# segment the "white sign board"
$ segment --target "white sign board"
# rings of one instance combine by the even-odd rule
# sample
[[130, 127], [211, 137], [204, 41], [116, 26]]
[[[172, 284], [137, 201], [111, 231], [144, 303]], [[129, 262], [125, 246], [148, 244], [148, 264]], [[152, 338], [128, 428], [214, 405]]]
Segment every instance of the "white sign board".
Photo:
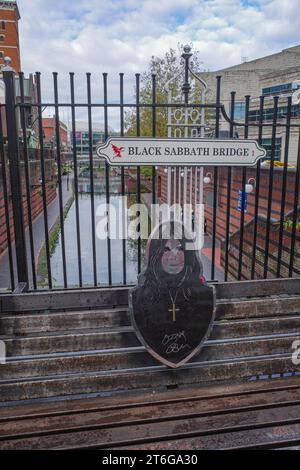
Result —
[[109, 138], [105, 143], [97, 145], [97, 156], [105, 158], [110, 165], [127, 166], [157, 165], [170, 166], [187, 166], [196, 165], [203, 166], [207, 165], [212, 166], [252, 166], [256, 164], [258, 160], [266, 156], [266, 152], [255, 140], [225, 139], [171, 139], [149, 138], [129, 138], [121, 137], [119, 138]]

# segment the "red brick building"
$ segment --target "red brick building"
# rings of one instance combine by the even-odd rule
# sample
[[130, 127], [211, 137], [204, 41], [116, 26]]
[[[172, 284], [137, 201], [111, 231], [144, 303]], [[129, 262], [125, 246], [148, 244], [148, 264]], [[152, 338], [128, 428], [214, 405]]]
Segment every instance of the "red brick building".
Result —
[[9, 56], [12, 61], [11, 65], [17, 73], [21, 70], [20, 52], [19, 35], [18, 22], [20, 18], [20, 15], [17, 3], [16, 1], [0, 1], [0, 65], [4, 65], [4, 57]]
[[[30, 200], [31, 206], [31, 217], [33, 222], [43, 211], [43, 198], [41, 184], [40, 149], [29, 149], [29, 164], [30, 168], [29, 175]], [[14, 229], [12, 207], [12, 203], [11, 198], [8, 198], [9, 221], [6, 220], [4, 200], [4, 191], [2, 179], [0, 180], [0, 257], [6, 251], [8, 244], [7, 232], [9, 227], [12, 242], [14, 239]], [[46, 196], [47, 204], [50, 205], [57, 195], [56, 180], [56, 166], [53, 156], [53, 152], [49, 150], [44, 150], [46, 186]], [[21, 150], [21, 184], [25, 191], [26, 185], [23, 155]], [[28, 225], [28, 213], [27, 198], [23, 196], [24, 224], [26, 228]], [[7, 169], [7, 175], [8, 195], [10, 192], [10, 184], [9, 173]], [[4, 152], [4, 156], [8, 167], [8, 161], [7, 148], [5, 145]]]
[[[47, 118], [43, 118], [44, 143], [46, 147], [56, 146], [56, 121], [55, 116]], [[64, 123], [60, 121], [59, 123], [60, 137], [60, 144], [62, 150], [67, 150], [68, 146], [68, 131], [67, 127]]]

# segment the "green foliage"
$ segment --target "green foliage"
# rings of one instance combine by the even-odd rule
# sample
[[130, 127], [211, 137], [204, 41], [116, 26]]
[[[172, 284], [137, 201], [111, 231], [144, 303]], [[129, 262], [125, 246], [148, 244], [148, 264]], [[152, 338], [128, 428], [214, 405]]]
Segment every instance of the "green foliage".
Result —
[[67, 163], [63, 165], [62, 164], [61, 170], [61, 174], [63, 175], [67, 175], [72, 173], [72, 164], [69, 162]]
[[[140, 103], [152, 104], [152, 78], [154, 74], [156, 78], [156, 103], [161, 104], [167, 103], [167, 95], [164, 88], [169, 80], [179, 74], [181, 75], [171, 82], [169, 87], [172, 92], [172, 102], [177, 103], [182, 102], [182, 90], [181, 92], [183, 73], [183, 68], [180, 64], [180, 54], [171, 48], [162, 58], [158, 57], [152, 56], [148, 69], [141, 75], [140, 92]], [[152, 121], [153, 111], [151, 107], [144, 108], [140, 107], [140, 124], [141, 136], [150, 137], [153, 135]], [[167, 137], [167, 108], [156, 107], [156, 137]], [[136, 136], [136, 126], [137, 128], [136, 110], [132, 109], [125, 114], [125, 123], [126, 135], [131, 136]], [[201, 90], [202, 85], [193, 81], [191, 83], [190, 102], [200, 103]], [[197, 51], [192, 57], [193, 67], [194, 70], [199, 70], [200, 64]]]
[[140, 172], [143, 177], [148, 178], [150, 179], [152, 176], [152, 168], [149, 166], [143, 166], [140, 168]]
[[48, 183], [48, 187], [52, 189], [55, 189], [57, 186], [57, 181], [51, 181]]
[[[41, 251], [38, 262], [38, 268], [37, 270], [39, 275], [42, 279], [37, 283], [42, 287], [48, 285], [47, 274], [47, 259], [46, 250], [44, 245]], [[60, 223], [60, 218], [58, 217], [54, 225], [51, 229], [49, 233], [49, 251], [50, 257], [52, 256], [58, 243], [61, 230]], [[65, 220], [74, 200], [74, 193], [69, 199], [64, 207], [63, 218]]]
[[[292, 229], [293, 227], [293, 220], [289, 220], [285, 221], [283, 225], [284, 227], [284, 229]], [[296, 221], [296, 230], [300, 230], [300, 221]]]
[[256, 253], [256, 260], [261, 263], [263, 263], [264, 262], [265, 254], [264, 252], [258, 251]]

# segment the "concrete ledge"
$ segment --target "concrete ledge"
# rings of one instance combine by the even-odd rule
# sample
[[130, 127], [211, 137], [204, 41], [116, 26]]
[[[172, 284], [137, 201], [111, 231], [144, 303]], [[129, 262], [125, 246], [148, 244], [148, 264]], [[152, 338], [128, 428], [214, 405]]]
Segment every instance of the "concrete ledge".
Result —
[[[128, 301], [128, 293], [129, 287], [125, 286], [123, 287], [114, 287], [66, 290], [29, 292], [24, 294], [5, 294], [0, 296], [0, 312], [5, 312], [43, 310], [71, 309], [78, 308], [110, 307], [127, 305]], [[260, 280], [236, 282], [216, 283], [216, 294], [218, 299], [223, 299], [280, 295], [300, 295], [300, 278], [288, 278], [286, 279], [280, 279]]]

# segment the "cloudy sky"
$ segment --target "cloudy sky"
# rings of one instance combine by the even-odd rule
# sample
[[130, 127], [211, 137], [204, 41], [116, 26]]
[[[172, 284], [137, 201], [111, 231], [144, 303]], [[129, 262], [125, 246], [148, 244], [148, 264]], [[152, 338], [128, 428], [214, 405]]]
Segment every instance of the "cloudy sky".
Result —
[[[143, 72], [149, 61], [151, 55], [163, 55], [170, 47], [177, 48], [178, 43], [190, 43], [194, 48], [199, 50], [204, 69], [214, 70], [239, 63], [244, 56], [249, 60], [279, 51], [287, 47], [300, 43], [299, 27], [300, 21], [300, 0], [86, 0], [18, 0], [21, 15], [20, 28], [22, 67], [26, 73], [39, 70], [44, 74], [44, 93], [49, 94], [50, 90], [49, 82], [52, 71], [59, 71], [63, 85], [63, 93], [66, 89], [65, 82], [68, 71], [75, 71], [82, 95], [84, 74], [88, 71], [93, 73], [98, 79], [104, 71], [109, 73], [110, 88], [109, 92], [114, 95], [117, 91], [118, 72], [125, 72], [129, 87], [132, 92], [132, 78], [134, 73]], [[96, 80], [93, 88], [98, 86]]]

